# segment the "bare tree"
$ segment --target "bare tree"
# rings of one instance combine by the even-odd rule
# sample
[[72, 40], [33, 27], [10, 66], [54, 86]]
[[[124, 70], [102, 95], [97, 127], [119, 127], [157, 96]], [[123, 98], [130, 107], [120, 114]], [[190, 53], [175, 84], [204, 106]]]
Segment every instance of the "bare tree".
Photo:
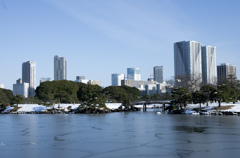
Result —
[[206, 102], [208, 107], [209, 99], [210, 101], [210, 96], [215, 90], [216, 92], [216, 88], [210, 85], [206, 85], [208, 84], [204, 85], [201, 87], [201, 91], [204, 96], [206, 97]]
[[182, 87], [187, 89], [191, 94], [196, 91], [199, 91], [202, 84], [202, 76], [200, 75], [193, 75], [189, 76], [175, 76], [175, 86], [178, 87]]

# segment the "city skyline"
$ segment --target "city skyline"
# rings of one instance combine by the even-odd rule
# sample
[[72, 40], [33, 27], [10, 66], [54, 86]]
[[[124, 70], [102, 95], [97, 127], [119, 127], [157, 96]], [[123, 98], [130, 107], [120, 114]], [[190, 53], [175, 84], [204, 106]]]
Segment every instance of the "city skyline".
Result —
[[[54, 79], [53, 71], [54, 72], [52, 57], [56, 54], [68, 58], [68, 80], [75, 80], [75, 76], [82, 75], [87, 76], [88, 78], [102, 81], [102, 86], [107, 86], [111, 85], [111, 74], [116, 72], [122, 74], [126, 74], [126, 68], [131, 67], [138, 67], [141, 71], [141, 80], [147, 80], [152, 72], [152, 68], [157, 65], [164, 65], [164, 79], [166, 80], [174, 76], [174, 62], [173, 43], [178, 41], [189, 40], [199, 41], [204, 45], [209, 45], [217, 47], [217, 55], [216, 65], [223, 63], [229, 63], [237, 67], [237, 77], [240, 78], [239, 68], [240, 64], [238, 61], [240, 55], [236, 46], [240, 43], [239, 21], [235, 20], [240, 14], [238, 7], [240, 3], [239, 1], [218, 1], [214, 0], [210, 1], [203, 1], [199, 3], [195, 1], [180, 1], [176, 0], [162, 1], [155, 0], [149, 1], [142, 0], [136, 1], [129, 0], [113, 1], [78, 1], [74, 0], [70, 2], [62, 0], [57, 1], [53, 0], [39, 0], [33, 1], [28, 0], [24, 1], [3, 1], [0, 7], [1, 22], [0, 31], [1, 53], [0, 74], [1, 72], [0, 82], [7, 89], [12, 89], [12, 86], [21, 75], [21, 63], [29, 60], [37, 62], [37, 81], [36, 85], [38, 85], [41, 78], [46, 77]], [[199, 10], [195, 10], [196, 6], [199, 8], [205, 8], [205, 11]]]

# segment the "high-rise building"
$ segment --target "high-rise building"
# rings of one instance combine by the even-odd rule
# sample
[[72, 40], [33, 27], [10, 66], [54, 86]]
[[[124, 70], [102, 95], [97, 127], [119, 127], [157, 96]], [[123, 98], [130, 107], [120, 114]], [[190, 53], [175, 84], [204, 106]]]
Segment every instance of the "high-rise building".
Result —
[[157, 81], [159, 83], [163, 83], [163, 66], [156, 66], [153, 68], [154, 76], [154, 81]]
[[35, 96], [36, 82], [36, 62], [32, 61], [27, 61], [22, 64], [22, 83], [29, 83], [29, 91], [28, 95], [31, 96]]
[[140, 81], [141, 79], [141, 73], [139, 68], [127, 68], [127, 79], [130, 80], [135, 80]]
[[225, 80], [227, 80], [229, 77], [229, 75], [233, 75], [233, 77], [236, 77], [237, 73], [236, 75], [236, 66], [231, 65], [227, 63], [223, 63], [225, 64], [222, 64], [218, 66], [217, 67], [217, 76], [218, 84], [223, 84]]
[[112, 86], [121, 86], [121, 80], [124, 80], [125, 76], [124, 78], [124, 74], [112, 74]]
[[211, 84], [216, 85], [217, 83], [217, 78], [216, 61], [216, 47], [210, 46], [203, 46], [202, 49], [202, 76], [203, 82], [207, 84]]
[[67, 61], [65, 57], [62, 57], [54, 56], [54, 80], [66, 80], [67, 78]]
[[[181, 76], [182, 77], [190, 77], [191, 79], [194, 78], [199, 78], [202, 76], [202, 66], [201, 45], [199, 42], [193, 41], [180, 41], [182, 42], [178, 42], [174, 43], [174, 63], [175, 77]], [[199, 83], [201, 81], [203, 81], [200, 78]]]

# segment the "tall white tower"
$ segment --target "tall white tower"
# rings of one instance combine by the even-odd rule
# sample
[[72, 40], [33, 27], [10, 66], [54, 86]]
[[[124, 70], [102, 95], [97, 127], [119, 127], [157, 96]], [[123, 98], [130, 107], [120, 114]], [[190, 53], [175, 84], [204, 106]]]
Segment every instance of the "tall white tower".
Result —
[[203, 78], [203, 82], [207, 84], [211, 84], [216, 85], [217, 83], [217, 75], [216, 58], [216, 47], [210, 46], [203, 46], [202, 49], [202, 70]]
[[22, 64], [22, 83], [29, 83], [29, 96], [35, 96], [36, 84], [36, 62], [32, 61], [27, 61]]
[[65, 57], [62, 57], [54, 56], [54, 80], [66, 80], [67, 78], [67, 61]]
[[199, 42], [193, 41], [180, 41], [182, 42], [178, 42], [174, 43], [174, 63], [175, 73], [175, 77], [180, 76], [184, 76], [192, 78], [200, 78], [202, 75], [202, 60], [201, 49], [201, 45]]

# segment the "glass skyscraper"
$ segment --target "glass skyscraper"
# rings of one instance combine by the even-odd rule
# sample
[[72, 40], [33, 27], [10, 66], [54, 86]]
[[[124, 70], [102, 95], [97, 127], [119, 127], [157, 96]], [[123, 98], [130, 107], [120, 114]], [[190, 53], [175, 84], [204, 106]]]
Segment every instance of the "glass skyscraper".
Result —
[[203, 82], [207, 84], [211, 84], [216, 85], [217, 83], [217, 78], [216, 61], [216, 47], [210, 46], [203, 46], [202, 49], [202, 74]]
[[217, 67], [217, 76], [218, 84], [223, 84], [225, 80], [227, 80], [229, 77], [229, 75], [233, 75], [233, 77], [236, 77], [237, 73], [236, 75], [236, 66], [231, 65], [227, 63], [223, 63], [225, 64], [222, 64], [218, 66]]
[[62, 57], [54, 56], [54, 80], [66, 80], [67, 78], [67, 61], [65, 57]]
[[140, 82], [141, 78], [141, 73], [139, 68], [127, 68], [127, 79], [130, 80], [139, 80]]
[[124, 80], [124, 74], [112, 74], [112, 86], [121, 86], [121, 80]]
[[154, 76], [154, 81], [157, 81], [159, 83], [163, 83], [163, 66], [156, 66], [153, 68]]
[[29, 91], [28, 95], [31, 96], [35, 96], [36, 82], [36, 62], [32, 61], [27, 61], [22, 64], [22, 83], [29, 83]]
[[199, 42], [193, 41], [180, 41], [182, 42], [178, 42], [174, 43], [174, 63], [175, 77], [181, 76], [182, 77], [186, 76], [187, 77], [194, 78], [198, 78], [202, 76], [202, 66], [201, 45]]

